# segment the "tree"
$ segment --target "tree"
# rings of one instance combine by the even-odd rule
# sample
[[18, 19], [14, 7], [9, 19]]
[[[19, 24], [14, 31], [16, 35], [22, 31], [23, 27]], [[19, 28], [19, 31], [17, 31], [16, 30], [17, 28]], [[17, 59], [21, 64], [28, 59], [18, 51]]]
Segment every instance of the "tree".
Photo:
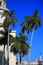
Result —
[[17, 22], [17, 20], [15, 16], [12, 15], [16, 13], [15, 11], [10, 11], [4, 10], [4, 12], [2, 16], [5, 16], [5, 19], [3, 24], [4, 28], [8, 35], [7, 48], [8, 52], [7, 50], [8, 54], [7, 53], [8, 56], [7, 61], [7, 65], [9, 65], [9, 27], [11, 23], [14, 27]]
[[21, 23], [22, 28], [22, 32], [24, 32], [26, 30], [28, 33], [32, 31], [34, 27], [36, 30], [41, 24], [41, 18], [39, 17], [38, 10], [35, 10], [35, 11], [32, 16], [25, 16], [25, 22]]
[[17, 35], [13, 40], [14, 43], [11, 47], [11, 52], [14, 52], [14, 54], [18, 54], [16, 53], [20, 54], [20, 60], [19, 58], [18, 62], [19, 60], [18, 64], [19, 65], [19, 61], [21, 63], [21, 54], [23, 54], [23, 56], [28, 54], [28, 49], [30, 48], [27, 42], [26, 41], [28, 40], [27, 36], [24, 36], [21, 32], [18, 37]]
[[[32, 32], [32, 36], [30, 42], [30, 46], [31, 48], [32, 41], [34, 30], [39, 29], [37, 28], [41, 26], [41, 18], [39, 16], [37, 8], [34, 13], [32, 14], [34, 15], [29, 16], [25, 16], [25, 22], [21, 23], [22, 29], [23, 34], [26, 30], [28, 34], [29, 33]], [[30, 62], [30, 57], [29, 60]], [[29, 56], [30, 56], [30, 55], [29, 54]]]
[[[3, 36], [4, 37], [0, 37], [0, 45], [4, 45], [3, 52], [3, 62], [2, 60], [3, 64], [4, 65], [5, 65], [6, 60], [5, 55], [5, 45], [7, 44], [8, 36], [8, 32], [7, 31], [3, 32], [5, 31], [0, 31], [0, 32]], [[10, 38], [13, 36], [9, 35], [9, 39]], [[11, 41], [13, 40], [9, 40]], [[11, 43], [12, 42], [10, 42], [10, 43]]]
[[15, 10], [9, 11], [5, 10], [2, 16], [5, 16], [5, 19], [3, 24], [4, 26], [4, 28], [7, 32], [8, 30], [9, 26], [11, 23], [14, 27], [17, 22], [17, 18], [14, 16], [12, 15], [16, 13]]

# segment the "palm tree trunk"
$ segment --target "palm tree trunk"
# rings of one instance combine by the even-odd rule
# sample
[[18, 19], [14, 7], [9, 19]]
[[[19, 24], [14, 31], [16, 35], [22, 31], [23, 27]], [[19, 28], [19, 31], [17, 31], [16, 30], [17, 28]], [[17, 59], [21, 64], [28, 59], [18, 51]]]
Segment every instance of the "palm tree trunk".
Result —
[[8, 65], [8, 45], [6, 43], [5, 48], [5, 65]]
[[4, 65], [5, 65], [5, 44], [4, 46]]
[[3, 50], [3, 54], [2, 61], [2, 65], [5, 65], [5, 46], [4, 44]]
[[28, 65], [30, 65], [30, 61], [31, 51], [32, 43], [34, 31], [35, 28], [33, 28], [33, 29], [30, 41], [30, 49], [28, 55]]
[[7, 65], [9, 65], [9, 27], [8, 29], [8, 38], [7, 49]]
[[23, 65], [23, 60], [24, 62], [23, 56], [23, 52], [21, 55], [21, 65]]
[[20, 54], [20, 65], [21, 63], [21, 52]]
[[3, 47], [3, 52], [2, 61], [2, 65], [4, 64], [4, 49]]
[[20, 53], [18, 53], [18, 65], [20, 65]]
[[23, 57], [23, 55], [20, 51], [20, 60], [19, 58], [20, 65], [22, 65]]

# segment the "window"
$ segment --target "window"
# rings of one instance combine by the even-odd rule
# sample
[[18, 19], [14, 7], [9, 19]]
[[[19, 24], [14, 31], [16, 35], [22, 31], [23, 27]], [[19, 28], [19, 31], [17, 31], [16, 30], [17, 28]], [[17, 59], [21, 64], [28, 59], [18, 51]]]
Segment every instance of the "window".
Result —
[[0, 1], [0, 5], [1, 7], [1, 3]]

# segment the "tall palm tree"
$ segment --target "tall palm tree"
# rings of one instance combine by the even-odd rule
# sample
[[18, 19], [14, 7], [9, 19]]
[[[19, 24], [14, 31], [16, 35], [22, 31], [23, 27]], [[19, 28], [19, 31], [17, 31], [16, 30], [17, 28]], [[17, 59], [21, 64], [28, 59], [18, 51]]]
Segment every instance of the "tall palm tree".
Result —
[[7, 61], [7, 65], [9, 65], [9, 27], [12, 22], [12, 24], [14, 27], [17, 22], [17, 20], [15, 16], [12, 15], [16, 13], [15, 11], [10, 11], [4, 10], [4, 12], [2, 16], [5, 16], [5, 19], [3, 25], [6, 32], [7, 30], [8, 35], [8, 39], [7, 48], [8, 52], [7, 50], [8, 54], [7, 53], [8, 56]]
[[25, 16], [25, 22], [21, 23], [23, 33], [25, 31], [25, 29], [28, 33], [32, 31], [34, 27], [36, 30], [41, 24], [41, 18], [39, 17], [38, 10], [34, 10], [36, 11], [32, 14], [34, 15], [29, 16]]
[[30, 48], [27, 42], [26, 42], [28, 38], [26, 38], [28, 37], [23, 35], [23, 34], [19, 34], [21, 35], [15, 37], [13, 40], [14, 44], [12, 45], [10, 50], [12, 50], [10, 51], [15, 53], [13, 54], [17, 54], [17, 52], [20, 56], [20, 58], [18, 58], [18, 62], [19, 60], [18, 65], [19, 65], [19, 61], [21, 64], [21, 54], [23, 54], [23, 56], [28, 54], [28, 49]]
[[[7, 40], [8, 40], [8, 32], [6, 31], [4, 32], [3, 31], [0, 31], [0, 32], [3, 35], [3, 37], [0, 37], [0, 45], [4, 45], [4, 48], [3, 48], [3, 61], [2, 61], [3, 65], [5, 65], [6, 59], [5, 59], [5, 46], [7, 44]], [[13, 41], [11, 40], [11, 38], [13, 36], [9, 35], [10, 38], [10, 41], [12, 41], [13, 44]], [[11, 42], [10, 43], [11, 43]]]
[[7, 42], [7, 35], [6, 37], [7, 33], [8, 32], [0, 31], [1, 35], [3, 35], [3, 37], [0, 37], [0, 45], [4, 44], [3, 51], [3, 62], [2, 60], [3, 65], [5, 65], [5, 55], [4, 57], [5, 53], [5, 46]]
[[[37, 8], [34, 13], [30, 16], [25, 16], [25, 22], [24, 22], [21, 24], [22, 28], [22, 30], [23, 34], [26, 30], [28, 34], [29, 33], [32, 32], [32, 36], [30, 42], [30, 48], [32, 44], [33, 34], [35, 29], [39, 29], [37, 28], [41, 26], [41, 18], [39, 16]], [[30, 62], [30, 57], [29, 60]], [[30, 56], [30, 55], [29, 54], [29, 56]]]

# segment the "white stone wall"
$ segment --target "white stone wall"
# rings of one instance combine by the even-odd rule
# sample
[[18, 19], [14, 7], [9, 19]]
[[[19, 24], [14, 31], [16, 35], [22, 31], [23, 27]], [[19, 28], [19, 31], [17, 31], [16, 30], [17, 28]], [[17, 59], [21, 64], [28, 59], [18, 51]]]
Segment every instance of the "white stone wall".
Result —
[[[31, 65], [38, 65], [38, 60], [33, 60], [35, 61], [31, 61], [30, 64]], [[26, 61], [24, 61], [24, 65], [28, 65], [28, 62]]]
[[1, 45], [0, 47], [0, 51], [3, 51], [3, 47], [5, 46]]
[[16, 57], [13, 53], [9, 53], [9, 65], [16, 65]]

